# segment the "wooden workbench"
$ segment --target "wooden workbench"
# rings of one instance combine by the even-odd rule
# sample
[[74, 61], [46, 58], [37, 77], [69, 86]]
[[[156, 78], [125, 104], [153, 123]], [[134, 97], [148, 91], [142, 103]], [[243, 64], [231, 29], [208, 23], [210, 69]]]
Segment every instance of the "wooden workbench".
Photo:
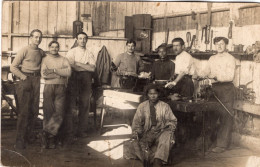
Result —
[[[184, 129], [189, 132], [184, 132], [187, 133], [195, 133], [195, 131], [199, 131], [202, 138], [202, 147], [203, 155], [204, 157], [206, 149], [205, 145], [206, 141], [205, 142], [206, 134], [209, 130], [210, 129], [208, 129], [210, 125], [206, 124], [206, 121], [209, 122], [211, 121], [207, 119], [216, 112], [217, 112], [224, 109], [223, 108], [218, 102], [202, 100], [202, 101], [195, 102], [181, 101], [169, 101], [167, 102], [170, 106], [174, 114], [177, 118], [178, 122], [177, 127], [177, 131], [181, 129], [183, 130]], [[184, 138], [190, 139], [191, 134], [189, 134], [186, 137], [177, 133], [176, 136], [177, 140], [176, 143], [180, 142]]]
[[128, 112], [135, 111], [140, 103], [142, 99], [142, 95], [131, 92], [127, 92], [120, 90], [104, 90], [103, 93], [103, 103], [101, 107], [101, 113], [100, 132], [101, 135], [103, 127], [120, 126], [118, 125], [114, 125], [108, 124], [110, 125], [104, 125], [104, 118], [106, 114], [106, 112], [109, 112], [109, 108], [116, 109], [116, 110], [121, 112], [125, 115], [127, 115]]
[[176, 101], [168, 101], [167, 103], [171, 106], [172, 110], [175, 110], [187, 113], [188, 112], [192, 112], [209, 111], [217, 111], [219, 107], [223, 107], [217, 102], [212, 101], [200, 100], [202, 101], [194, 102]]

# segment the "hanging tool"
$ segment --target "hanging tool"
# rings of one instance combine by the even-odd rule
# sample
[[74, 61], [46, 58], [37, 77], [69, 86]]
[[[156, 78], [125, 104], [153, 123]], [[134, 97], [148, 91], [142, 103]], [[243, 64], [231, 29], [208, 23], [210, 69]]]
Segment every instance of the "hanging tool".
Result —
[[202, 33], [201, 40], [201, 44], [203, 41], [203, 34], [205, 37], [206, 29], [207, 31], [207, 26], [206, 26], [202, 28]]
[[207, 49], [209, 42], [210, 44], [209, 37], [210, 39], [210, 35], [211, 21], [212, 20], [211, 17], [212, 12], [211, 14], [212, 3], [210, 2], [208, 2], [207, 5], [208, 10], [207, 17], [207, 23], [206, 28], [205, 37], [206, 51], [208, 51], [208, 47]]
[[169, 28], [167, 28], [167, 31], [165, 39], [165, 43], [168, 44], [169, 32]]
[[230, 20], [229, 25], [228, 38], [231, 39], [232, 37], [232, 33], [233, 21], [231, 21]]
[[202, 32], [201, 41], [202, 42], [205, 37], [205, 39], [204, 43], [206, 44], [209, 44], [209, 38], [210, 30], [210, 26], [206, 25], [206, 26], [202, 28]]
[[192, 38], [190, 45], [187, 47], [186, 51], [190, 51], [191, 50], [196, 38], [196, 35], [193, 35]]
[[198, 11], [196, 18], [196, 36], [195, 45], [195, 49], [199, 49], [200, 47], [199, 36], [199, 32], [201, 29], [201, 23], [199, 22], [201, 22], [200, 18], [200, 14]]
[[186, 34], [186, 40], [189, 48], [190, 45], [191, 39], [191, 34], [192, 33], [188, 32]]
[[210, 48], [211, 53], [213, 50], [212, 51], [213, 38], [213, 30], [211, 30], [211, 32], [210, 37], [211, 35], [210, 39], [211, 37]]
[[193, 11], [192, 10], [191, 16], [192, 20], [196, 20], [196, 13]]
[[210, 33], [211, 27], [210, 26], [206, 26], [206, 30], [205, 39], [205, 44], [209, 44], [210, 42]]
[[196, 35], [193, 35], [191, 42], [190, 49], [192, 48], [194, 41], [195, 43]]
[[206, 26], [205, 35], [205, 41], [206, 47], [206, 51], [208, 51], [208, 45], [210, 42], [210, 26]]
[[166, 14], [167, 16], [167, 3], [165, 3], [164, 18], [164, 22], [165, 30], [164, 28], [165, 34], [165, 42], [164, 43], [168, 44], [168, 39], [169, 31], [167, 19]]
[[194, 45], [195, 45], [195, 48], [197, 48], [198, 42], [199, 31], [198, 26], [199, 26], [197, 22], [196, 25], [196, 37]]

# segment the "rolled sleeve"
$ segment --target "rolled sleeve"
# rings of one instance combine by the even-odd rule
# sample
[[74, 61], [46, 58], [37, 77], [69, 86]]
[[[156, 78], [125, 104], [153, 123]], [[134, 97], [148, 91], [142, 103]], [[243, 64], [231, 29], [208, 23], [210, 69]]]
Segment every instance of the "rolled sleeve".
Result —
[[178, 74], [182, 73], [187, 74], [191, 74], [191, 76], [194, 71], [193, 67], [193, 60], [192, 56], [187, 53], [188, 52], [183, 51], [181, 54], [176, 57], [175, 66], [175, 72]]
[[118, 67], [119, 67], [121, 61], [121, 57], [124, 56], [120, 54], [120, 55], [117, 56], [114, 62], [115, 66]]
[[53, 73], [51, 74], [45, 75], [44, 72], [45, 69], [48, 69], [47, 62], [46, 63], [46, 58], [44, 58], [41, 65], [41, 74], [42, 78], [46, 79], [50, 79], [59, 78], [59, 76], [58, 75]]
[[69, 50], [66, 56], [66, 57], [68, 60], [70, 65], [76, 64], [75, 63], [75, 59], [74, 50]]
[[69, 77], [71, 74], [71, 68], [69, 62], [66, 58], [63, 58], [62, 68], [63, 66], [63, 68], [56, 69], [56, 73], [61, 76], [64, 77]]

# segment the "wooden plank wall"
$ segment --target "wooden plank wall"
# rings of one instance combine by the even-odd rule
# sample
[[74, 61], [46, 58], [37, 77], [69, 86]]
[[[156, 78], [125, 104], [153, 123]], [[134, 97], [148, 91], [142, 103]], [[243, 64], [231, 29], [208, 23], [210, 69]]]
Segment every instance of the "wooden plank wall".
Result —
[[[196, 21], [192, 19], [190, 15], [186, 16], [181, 16], [169, 18], [167, 18], [167, 25], [164, 24], [164, 20], [163, 18], [153, 19], [153, 32], [164, 32], [165, 30], [165, 29], [169, 28], [170, 31], [177, 31], [193, 29], [197, 28], [195, 26]], [[212, 13], [212, 26], [215, 27], [227, 27], [229, 24], [229, 11], [226, 11], [222, 12], [216, 12]], [[206, 25], [207, 19], [207, 14], [202, 14], [200, 15], [201, 21], [201, 25], [202, 27]]]
[[[42, 30], [43, 34], [56, 34], [54, 33], [65, 35], [72, 35], [72, 22], [76, 20], [76, 1], [13, 1], [13, 33], [17, 33], [22, 34], [30, 32], [33, 29], [37, 28]], [[8, 6], [9, 1], [5, 1], [3, 7], [3, 23], [7, 23], [8, 19], [8, 13], [4, 10], [9, 10], [5, 7]], [[6, 33], [6, 30], [1, 32]]]
[[2, 30], [1, 29], [2, 33], [8, 33], [8, 26], [9, 12], [9, 3], [4, 1], [2, 4], [2, 26], [1, 24], [2, 28], [1, 26]]
[[[151, 2], [112, 2], [108, 1], [102, 2], [88, 1], [81, 1], [80, 4], [84, 7], [85, 11], [81, 10], [81, 14], [85, 13], [86, 14], [91, 14], [93, 21], [93, 27], [94, 35], [98, 35], [101, 32], [113, 31], [120, 30], [124, 30], [125, 22], [124, 16], [131, 16], [135, 14], [149, 14], [157, 11], [153, 11], [153, 6], [155, 6], [159, 3]], [[161, 3], [158, 4], [167, 4], [163, 2]]]
[[260, 13], [260, 7], [257, 7], [253, 8], [247, 8], [239, 10], [240, 24], [240, 26], [251, 25], [256, 24], [260, 24], [260, 17], [259, 19]]
[[[164, 23], [164, 19], [160, 18], [156, 19], [153, 20], [153, 31], [156, 32], [161, 32], [165, 31], [165, 28], [169, 28], [170, 31], [177, 31], [184, 30], [195, 29], [195, 21], [191, 19], [191, 18], [190, 14], [189, 16], [182, 16], [170, 18], [167, 18], [167, 27], [165, 27]], [[239, 16], [241, 21], [240, 26], [259, 24], [260, 24], [260, 17], [258, 17], [260, 14], [260, 7], [257, 7], [253, 8], [248, 8], [239, 10]], [[228, 27], [229, 25], [230, 16], [229, 11], [225, 11], [221, 12], [213, 12], [212, 15], [212, 27]], [[207, 14], [205, 13], [206, 14], [201, 14], [201, 26], [205, 26], [206, 24], [207, 19]]]
[[[27, 33], [33, 29], [38, 28], [42, 30], [44, 34], [72, 34], [72, 22], [77, 19], [76, 16], [76, 5], [77, 1], [13, 1], [13, 33]], [[177, 11], [185, 9], [188, 11], [188, 6], [190, 6], [192, 10], [196, 11], [195, 7], [201, 9], [205, 8], [206, 3], [181, 3], [181, 5], [186, 5], [185, 8], [175, 7], [178, 3], [174, 2], [170, 3], [164, 2], [116, 2], [104, 1], [100, 2], [94, 1], [80, 1], [80, 14], [91, 14], [93, 21], [93, 29], [94, 35], [98, 35], [100, 32], [104, 32], [124, 29], [125, 22], [124, 17], [127, 16], [131, 16], [135, 14], [152, 14], [153, 16], [160, 15], [166, 15], [179, 12]], [[167, 25], [163, 23], [166, 21], [160, 18], [153, 20], [153, 32], [163, 32], [168, 28], [172, 31], [186, 30], [195, 28], [195, 21], [191, 19], [191, 15], [177, 17], [167, 18]], [[246, 25], [259, 24], [260, 20], [259, 16], [260, 12], [260, 7], [255, 8], [246, 8], [238, 11], [241, 19], [241, 26]], [[228, 26], [229, 20], [229, 11], [222, 12], [212, 12], [212, 26], [215, 27]], [[8, 12], [6, 12], [9, 3], [7, 1], [3, 3], [3, 23], [8, 23]], [[206, 20], [207, 14], [201, 14], [201, 22], [202, 26], [206, 24]], [[2, 25], [2, 33], [7, 33], [7, 26]], [[213, 7], [223, 5], [223, 3], [213, 3]], [[226, 5], [228, 8], [229, 4]]]
[[[175, 13], [179, 13], [170, 9], [172, 6], [179, 5], [175, 2], [170, 3], [164, 2], [80, 2], [86, 6], [91, 6], [89, 14], [90, 12], [94, 21], [94, 29], [98, 30], [94, 33], [100, 32], [104, 32], [108, 31], [125, 29], [124, 28], [125, 23], [124, 18], [126, 16], [130, 16], [136, 14], [151, 14], [154, 16]], [[165, 26], [163, 23], [164, 19], [154, 19], [154, 32], [159, 32], [166, 29], [169, 28], [174, 31], [179, 30], [184, 30], [191, 29], [195, 28], [195, 21], [192, 20], [190, 15], [186, 16], [182, 16], [167, 19], [167, 28]], [[242, 21], [242, 25], [259, 24], [260, 22], [260, 18], [257, 17], [260, 13], [259, 7], [255, 8], [247, 8], [239, 10]], [[212, 26], [220, 27], [223, 26], [228, 26], [229, 20], [229, 11], [225, 11], [221, 12], [212, 12]], [[185, 9], [188, 11], [187, 5], [191, 7], [192, 11], [199, 11], [197, 8], [206, 10], [205, 5], [208, 3], [181, 3], [184, 5], [183, 8], [179, 7], [181, 11], [181, 9]], [[213, 7], [229, 7], [231, 4], [217, 3], [213, 3]], [[206, 24], [207, 13], [203, 13], [201, 16], [201, 22], [202, 26]], [[94, 20], [100, 20], [99, 22]], [[176, 7], [173, 9], [177, 9]]]
[[[29, 37], [27, 36], [31, 30], [36, 29], [40, 29], [44, 35], [67, 35], [68, 37], [57, 38], [60, 45], [60, 53], [64, 56], [74, 43], [75, 40], [72, 37], [72, 31], [73, 21], [77, 20], [77, 1], [7, 1], [3, 1], [2, 34], [7, 34], [9, 26], [9, 6], [12, 2], [13, 6], [12, 33], [18, 34], [14, 37], [12, 37], [12, 51], [16, 52], [23, 47], [29, 44]], [[100, 27], [104, 32], [109, 30], [110, 16], [109, 14], [107, 18], [107, 13], [110, 13], [110, 2], [81, 1], [80, 2], [80, 14], [91, 14], [93, 20], [101, 20], [99, 21], [93, 21], [94, 27]], [[116, 40], [104, 39], [89, 39], [88, 45], [96, 56], [103, 45], [105, 45], [112, 57], [116, 57], [119, 53], [125, 51], [125, 40], [123, 39]], [[39, 47], [40, 47], [44, 50], [48, 50], [48, 43], [54, 38], [44, 37]], [[8, 51], [8, 37], [4, 36], [2, 39], [2, 51]], [[115, 22], [115, 28], [119, 27], [122, 29], [124, 24], [122, 21], [122, 14], [120, 24]], [[114, 10], [116, 11], [115, 16], [119, 14], [119, 10]], [[121, 6], [126, 5], [124, 2]], [[83, 17], [80, 17], [82, 22]]]
[[[197, 3], [189, 2], [185, 3], [173, 2], [138, 2], [84, 1], [80, 1], [80, 14], [91, 14], [93, 21], [93, 26], [94, 36], [102, 32], [123, 30], [125, 23], [124, 17], [136, 14], [152, 14], [152, 16], [162, 16], [161, 18], [153, 19], [153, 38], [159, 41], [153, 41], [153, 48], [164, 39], [164, 32], [168, 27], [170, 31], [169, 40], [176, 36], [176, 32], [180, 36], [185, 34], [188, 29], [194, 35], [195, 23], [189, 15], [167, 18], [166, 25], [163, 16], [179, 14], [184, 12], [191, 13], [191, 11], [207, 11], [207, 3]], [[27, 34], [33, 29], [37, 28], [42, 30], [43, 34], [72, 35], [72, 24], [77, 18], [77, 1], [4, 1], [2, 7], [2, 33], [8, 33], [9, 23], [9, 4], [12, 3], [13, 5], [12, 33], [21, 34]], [[256, 39], [260, 39], [259, 31], [260, 17], [260, 7], [246, 8], [239, 10], [240, 21], [239, 26], [235, 28], [233, 33], [234, 41], [245, 42], [251, 45]], [[125, 51], [125, 40], [93, 39], [89, 39], [88, 46], [96, 56], [104, 44], [113, 58], [114, 58], [120, 53]], [[260, 89], [258, 85], [260, 85], [259, 74], [259, 64], [252, 62], [241, 62], [241, 68], [240, 81], [242, 85], [249, 79], [256, 78], [252, 85], [248, 85], [255, 89], [257, 97], [258, 103], [260, 103]], [[212, 12], [212, 26], [217, 35], [221, 35], [222, 31], [225, 35], [228, 30], [228, 24], [230, 17], [229, 11]], [[29, 42], [29, 38], [25, 36], [21, 37], [17, 36], [12, 38], [12, 51], [18, 51], [21, 47], [26, 46]], [[61, 45], [61, 54], [64, 56], [73, 44], [75, 40], [71, 37], [57, 38]], [[228, 3], [213, 3], [213, 9], [226, 8], [232, 6]], [[53, 38], [43, 38], [42, 42], [40, 46], [44, 51], [48, 49], [47, 45]], [[2, 51], [8, 51], [8, 37], [4, 36], [2, 39]], [[206, 14], [201, 14], [202, 26], [206, 23]], [[236, 3], [238, 7], [249, 5], [246, 3]], [[242, 38], [238, 40], [234, 38]], [[81, 21], [84, 18], [80, 17]]]
[[[32, 29], [37, 28], [42, 29], [43, 34], [72, 35], [72, 22], [77, 19], [77, 1], [3, 1], [3, 8], [2, 33], [8, 33], [9, 9], [9, 4], [12, 3], [13, 7], [12, 32], [19, 34], [28, 34]], [[198, 11], [202, 10], [206, 11], [207, 7], [207, 3], [195, 3], [189, 2], [185, 3], [169, 2], [119, 2], [103, 1], [99, 2], [95, 1], [80, 1], [80, 14], [91, 14], [93, 21], [93, 27], [94, 35], [97, 35], [102, 32], [121, 30], [123, 31], [125, 23], [124, 16], [131, 16], [134, 14], [151, 14], [154, 16], [162, 16], [181, 13], [185, 12]], [[157, 19], [153, 19], [153, 50], [161, 41], [165, 36], [164, 32], [168, 27], [170, 31], [169, 40], [176, 35], [173, 34], [177, 31], [180, 36], [185, 30], [190, 30], [193, 35], [195, 27], [195, 21], [191, 19], [191, 15], [185, 15], [183, 16], [173, 17], [165, 19], [162, 17]], [[239, 15], [242, 26], [260, 24], [260, 17], [257, 16], [260, 14], [260, 7], [256, 7], [254, 8], [247, 8], [239, 10]], [[229, 11], [222, 12], [212, 12], [212, 27], [220, 27], [216, 32], [227, 31], [229, 19]], [[251, 44], [254, 40], [254, 38], [260, 33], [253, 33], [258, 29], [257, 25], [253, 30], [249, 32], [242, 28], [234, 31], [234, 37], [239, 36], [238, 33], [245, 34], [240, 36], [247, 36], [241, 40]], [[22, 46], [29, 43], [28, 37], [13, 37], [12, 44], [12, 50], [17, 50]], [[61, 50], [66, 51], [70, 48], [74, 41], [75, 40], [64, 38], [59, 38], [58, 40], [61, 44]], [[230, 3], [213, 3], [213, 9], [218, 8], [229, 7]], [[2, 50], [8, 50], [8, 39], [6, 36], [2, 38]], [[47, 46], [51, 38], [44, 38], [41, 44], [42, 49], [47, 49]], [[206, 24], [206, 13], [201, 14], [201, 20], [202, 26]], [[247, 3], [238, 3], [239, 8]], [[118, 36], [118, 32], [111, 34]], [[80, 17], [81, 21], [84, 18]], [[122, 37], [123, 32], [120, 32]]]

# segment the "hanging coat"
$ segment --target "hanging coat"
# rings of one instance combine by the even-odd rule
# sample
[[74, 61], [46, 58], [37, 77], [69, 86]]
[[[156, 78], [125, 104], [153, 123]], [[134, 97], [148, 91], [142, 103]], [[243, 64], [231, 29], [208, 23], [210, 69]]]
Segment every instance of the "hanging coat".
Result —
[[105, 46], [103, 46], [101, 50], [99, 52], [97, 58], [96, 64], [95, 79], [97, 83], [98, 86], [100, 86], [104, 84], [106, 84], [110, 85], [111, 81], [111, 73], [110, 69], [111, 65], [111, 59], [109, 54]]

